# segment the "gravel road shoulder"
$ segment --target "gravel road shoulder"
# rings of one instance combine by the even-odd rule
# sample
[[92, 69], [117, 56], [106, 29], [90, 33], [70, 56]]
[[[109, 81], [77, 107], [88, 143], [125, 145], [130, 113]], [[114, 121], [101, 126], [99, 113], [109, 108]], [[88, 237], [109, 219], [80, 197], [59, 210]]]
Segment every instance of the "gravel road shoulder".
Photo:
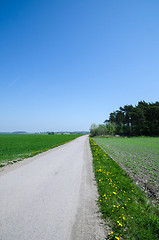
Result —
[[92, 157], [91, 150], [89, 144], [89, 139], [87, 139], [86, 142], [84, 152], [84, 163], [82, 173], [82, 179], [80, 189], [80, 193], [78, 210], [76, 216], [76, 217], [72, 230], [71, 236], [71, 240], [104, 240], [106, 235], [106, 228], [104, 220], [102, 218], [97, 204], [98, 196], [97, 186], [94, 177], [92, 162]]

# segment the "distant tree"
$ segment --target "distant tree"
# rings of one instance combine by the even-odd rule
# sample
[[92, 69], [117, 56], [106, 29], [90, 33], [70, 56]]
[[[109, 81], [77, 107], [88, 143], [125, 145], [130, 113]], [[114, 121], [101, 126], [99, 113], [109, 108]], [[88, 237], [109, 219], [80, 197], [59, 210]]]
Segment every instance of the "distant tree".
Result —
[[90, 134], [92, 137], [95, 136], [112, 135], [114, 135], [116, 131], [116, 127], [115, 124], [108, 122], [105, 123], [107, 124], [103, 124], [95, 125], [97, 124], [92, 124], [90, 130]]
[[116, 125], [112, 123], [108, 122], [107, 122], [105, 127], [106, 129], [106, 133], [104, 134], [111, 135], [115, 135], [116, 131]]
[[48, 135], [54, 135], [54, 132], [48, 132]]
[[90, 134], [92, 137], [97, 135], [97, 131], [98, 127], [95, 123], [93, 123], [90, 128]]
[[149, 132], [148, 131], [149, 136], [150, 134], [154, 135], [154, 136], [159, 134], [159, 102], [156, 102], [156, 104], [153, 104], [149, 105], [145, 114], [146, 116], [148, 128]]
[[128, 135], [132, 135], [132, 129], [133, 119], [134, 107], [131, 105], [125, 105], [124, 107], [120, 107], [120, 109], [122, 112], [124, 116], [122, 124], [123, 124], [123, 130], [124, 134]]
[[99, 124], [97, 129], [97, 133], [98, 137], [100, 135], [105, 135], [106, 133], [106, 126], [103, 124]]
[[159, 134], [159, 102], [153, 103], [147, 103], [144, 101], [140, 101], [137, 106], [133, 107], [132, 105], [125, 105], [124, 107], [120, 107], [119, 110], [113, 111], [115, 112], [110, 113], [109, 120], [105, 120], [106, 125], [108, 123], [114, 124], [116, 131], [115, 129], [116, 134], [131, 136], [134, 135], [140, 136], [141, 135], [154, 136], [158, 136]]

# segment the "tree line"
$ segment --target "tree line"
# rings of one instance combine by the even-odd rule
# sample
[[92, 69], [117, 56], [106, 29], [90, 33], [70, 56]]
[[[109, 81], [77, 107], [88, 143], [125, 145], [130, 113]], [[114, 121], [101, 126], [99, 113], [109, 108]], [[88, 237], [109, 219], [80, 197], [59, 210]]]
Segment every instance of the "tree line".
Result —
[[144, 101], [140, 101], [136, 106], [128, 105], [126, 105], [111, 113], [110, 112], [109, 119], [104, 120], [104, 124], [97, 125], [93, 124], [91, 125], [90, 132], [91, 136], [102, 135], [107, 135], [109, 134], [114, 135], [116, 134], [124, 136], [159, 136], [159, 102], [151, 103], [147, 103]]

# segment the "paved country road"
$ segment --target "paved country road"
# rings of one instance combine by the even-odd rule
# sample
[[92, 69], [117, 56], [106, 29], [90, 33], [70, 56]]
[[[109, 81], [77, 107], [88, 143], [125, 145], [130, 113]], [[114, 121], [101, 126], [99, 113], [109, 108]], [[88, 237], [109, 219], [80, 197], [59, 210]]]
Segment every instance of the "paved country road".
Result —
[[96, 203], [97, 197], [97, 191], [95, 183], [93, 179], [92, 162], [88, 136], [82, 136], [66, 144], [41, 154], [30, 159], [25, 160], [10, 167], [5, 167], [1, 173], [0, 180], [0, 240], [87, 240], [105, 240], [104, 226], [99, 215]]

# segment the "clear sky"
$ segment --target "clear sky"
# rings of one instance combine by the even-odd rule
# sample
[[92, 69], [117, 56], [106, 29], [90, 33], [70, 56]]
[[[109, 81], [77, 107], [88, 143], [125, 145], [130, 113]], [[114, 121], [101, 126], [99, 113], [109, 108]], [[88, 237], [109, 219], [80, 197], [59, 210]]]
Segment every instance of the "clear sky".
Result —
[[31, 132], [38, 131], [62, 131], [89, 130], [91, 123], [98, 124], [109, 118], [110, 113], [127, 104], [137, 105], [138, 101], [154, 102], [158, 101], [159, 91], [159, 0], [82, 0], [78, 1], [70, 0], [0, 0], [0, 113], [0, 131], [13, 131], [22, 130]]

